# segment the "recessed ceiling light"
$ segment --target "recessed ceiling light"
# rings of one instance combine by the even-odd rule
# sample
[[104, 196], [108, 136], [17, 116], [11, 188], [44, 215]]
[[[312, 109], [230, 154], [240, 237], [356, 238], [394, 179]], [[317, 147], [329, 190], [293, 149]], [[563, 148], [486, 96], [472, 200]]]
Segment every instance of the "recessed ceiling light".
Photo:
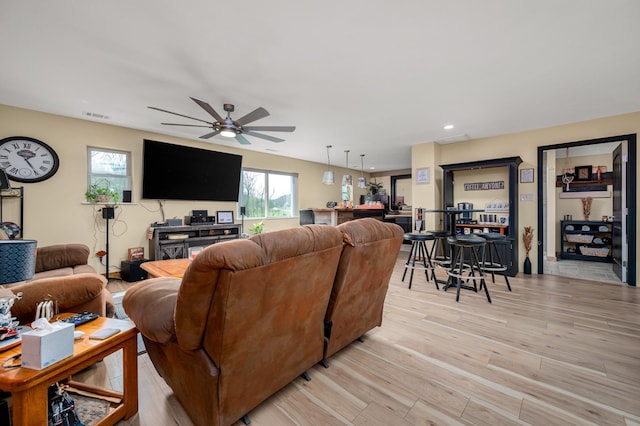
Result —
[[444, 126], [443, 129], [446, 130], [450, 130], [454, 128], [454, 125], [452, 124], [448, 124]]

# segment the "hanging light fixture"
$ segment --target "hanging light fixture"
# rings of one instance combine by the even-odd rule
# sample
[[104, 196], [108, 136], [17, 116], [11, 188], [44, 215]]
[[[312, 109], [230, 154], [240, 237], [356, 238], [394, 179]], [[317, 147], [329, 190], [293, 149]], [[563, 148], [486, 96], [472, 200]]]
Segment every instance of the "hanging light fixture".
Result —
[[[342, 185], [352, 185], [352, 176], [349, 174], [345, 174], [344, 176], [343, 174]], [[348, 158], [349, 156], [349, 150], [345, 150], [346, 158], [346, 166], [345, 166], [348, 170], [349, 166]]]
[[361, 154], [361, 177], [358, 178], [358, 187], [361, 188], [367, 188], [366, 178], [365, 178], [363, 173], [364, 169], [363, 159], [364, 159], [365, 154]]
[[334, 180], [334, 175], [330, 168], [330, 158], [329, 151], [331, 147], [332, 149], [332, 145], [328, 145], [326, 146], [327, 150], [328, 166], [328, 170], [324, 172], [322, 182], [323, 183], [327, 185], [332, 185], [335, 183]]

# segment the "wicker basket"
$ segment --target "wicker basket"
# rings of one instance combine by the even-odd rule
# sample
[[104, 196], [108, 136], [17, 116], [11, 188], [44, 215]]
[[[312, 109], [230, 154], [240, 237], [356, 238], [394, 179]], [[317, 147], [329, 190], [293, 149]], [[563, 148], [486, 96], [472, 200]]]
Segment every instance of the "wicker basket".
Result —
[[568, 242], [577, 243], [591, 243], [594, 237], [593, 235], [573, 234], [567, 234], [566, 237], [568, 241]]
[[581, 254], [584, 255], [589, 256], [604, 257], [608, 256], [609, 252], [609, 248], [605, 247], [600, 248], [590, 247], [580, 247], [579, 249]]

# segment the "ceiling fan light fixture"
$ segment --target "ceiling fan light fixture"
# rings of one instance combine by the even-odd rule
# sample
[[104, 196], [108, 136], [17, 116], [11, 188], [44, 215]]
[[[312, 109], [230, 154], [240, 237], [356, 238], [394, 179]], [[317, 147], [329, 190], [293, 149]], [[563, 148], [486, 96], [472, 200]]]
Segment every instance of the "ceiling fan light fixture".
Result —
[[225, 128], [220, 131], [220, 135], [231, 138], [236, 136], [237, 132], [232, 129]]

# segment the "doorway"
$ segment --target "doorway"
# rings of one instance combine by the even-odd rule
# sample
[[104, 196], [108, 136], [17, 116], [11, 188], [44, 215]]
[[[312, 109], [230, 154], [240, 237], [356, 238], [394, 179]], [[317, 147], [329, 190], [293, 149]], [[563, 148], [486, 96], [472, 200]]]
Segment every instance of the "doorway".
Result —
[[[563, 256], [563, 252], [557, 250], [560, 239], [565, 238], [559, 224], [568, 216], [582, 221], [582, 210], [573, 215], [557, 211], [555, 186], [564, 186], [563, 182], [556, 184], [567, 167], [574, 167], [578, 170], [584, 170], [584, 166], [562, 159], [572, 151], [577, 154], [600, 152], [608, 152], [611, 166], [606, 178], [605, 192], [587, 192], [590, 182], [576, 182], [571, 190], [580, 191], [577, 195], [565, 194], [565, 198], [577, 198], [577, 207], [581, 196], [584, 204], [586, 199], [591, 203], [591, 196], [607, 198], [597, 201], [601, 209], [596, 212], [606, 217], [606, 224], [612, 231], [613, 240], [608, 260], [613, 263], [601, 264], [610, 271], [619, 273], [620, 281], [636, 286], [636, 264], [628, 259], [636, 259], [636, 215], [637, 209], [635, 188], [637, 159], [636, 134], [544, 146], [538, 147], [538, 274], [549, 273], [563, 275], [556, 270], [545, 269], [545, 260], [554, 259], [558, 254], [563, 257], [574, 257], [578, 258], [582, 256]], [[565, 182], [570, 185], [574, 176], [567, 175]], [[583, 262], [587, 265], [594, 266], [593, 262]], [[591, 221], [600, 221], [599, 215]], [[580, 184], [584, 187], [576, 189]], [[599, 190], [603, 188], [592, 188]]]

